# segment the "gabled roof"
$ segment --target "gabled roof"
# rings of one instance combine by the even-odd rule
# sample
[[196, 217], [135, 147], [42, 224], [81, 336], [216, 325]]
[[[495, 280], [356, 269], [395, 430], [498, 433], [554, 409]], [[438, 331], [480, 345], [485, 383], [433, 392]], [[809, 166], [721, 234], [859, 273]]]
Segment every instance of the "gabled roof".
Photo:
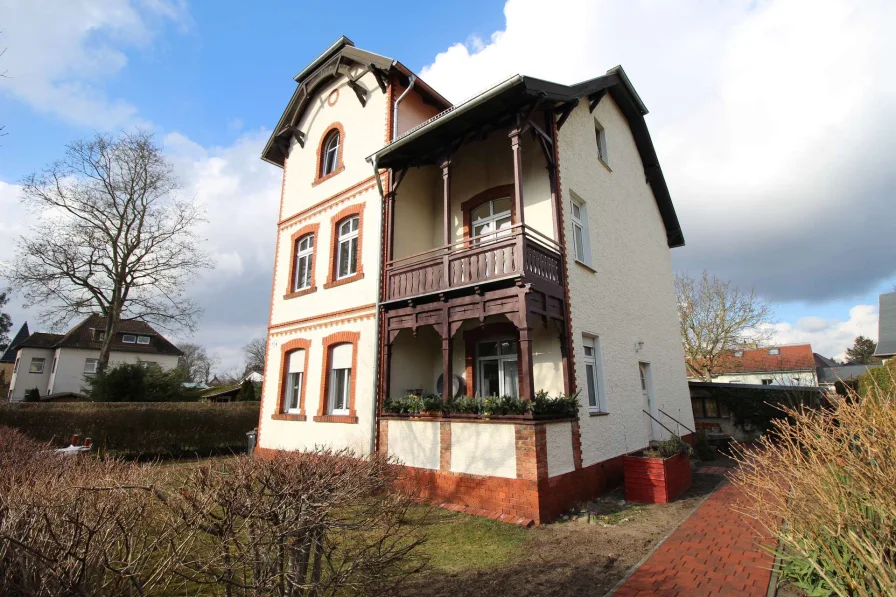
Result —
[[[147, 323], [143, 321], [134, 319], [120, 320], [116, 336], [112, 341], [111, 350], [118, 352], [127, 352], [181, 356], [182, 352]], [[73, 328], [63, 335], [35, 332], [20, 344], [19, 348], [46, 348], [50, 349], [65, 348], [100, 350], [102, 346], [102, 342], [94, 340], [93, 330], [105, 330], [106, 318], [96, 314], [92, 314]], [[151, 340], [149, 344], [123, 344], [123, 334], [150, 336]]]
[[0, 357], [0, 363], [14, 363], [15, 361], [18, 346], [27, 339], [29, 335], [28, 324], [25, 322], [11, 341]]
[[369, 157], [380, 168], [402, 168], [434, 163], [445, 153], [445, 148], [487, 126], [496, 128], [520, 111], [537, 103], [544, 107], [565, 105], [571, 109], [581, 100], [596, 102], [608, 92], [624, 114], [631, 130], [643, 164], [646, 180], [650, 184], [666, 229], [668, 246], [675, 247], [684, 245], [684, 238], [644, 117], [649, 112], [620, 65], [602, 76], [573, 85], [564, 85], [522, 75], [516, 75], [480, 94], [443, 112], [406, 133]]
[[[746, 349], [742, 351], [742, 356], [735, 356], [736, 351], [728, 351], [714, 368], [713, 373], [719, 375], [770, 372], [801, 371], [814, 370], [817, 364], [810, 344], [802, 344], [802, 345], [774, 346], [752, 349]], [[777, 349], [781, 353], [777, 355], [769, 354], [770, 349]]]
[[885, 358], [896, 356], [896, 292], [892, 292], [879, 295], [879, 330], [877, 347], [874, 356]]
[[[296, 128], [301, 117], [319, 87], [326, 84], [336, 77], [345, 76], [354, 84], [360, 75], [351, 78], [352, 69], [362, 68], [362, 73], [373, 72], [377, 77], [380, 87], [384, 92], [389, 82], [389, 74], [393, 69], [401, 74], [406, 79], [413, 74], [409, 69], [396, 60], [355, 47], [354, 42], [342, 35], [338, 40], [297, 74], [294, 79], [298, 85], [262, 153], [262, 159], [268, 162], [282, 167], [292, 138], [303, 139], [302, 132]], [[450, 102], [417, 77], [415, 89], [441, 108], [451, 106]], [[358, 84], [352, 88], [360, 97], [366, 93]]]

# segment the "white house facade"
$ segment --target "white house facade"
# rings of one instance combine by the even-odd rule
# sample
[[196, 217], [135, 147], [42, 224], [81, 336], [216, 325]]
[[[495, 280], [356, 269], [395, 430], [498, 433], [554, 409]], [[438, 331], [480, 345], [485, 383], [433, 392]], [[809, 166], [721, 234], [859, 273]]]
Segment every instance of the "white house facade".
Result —
[[[22, 401], [29, 390], [36, 389], [42, 399], [50, 397], [80, 396], [86, 394], [87, 388], [86, 378], [95, 374], [106, 320], [99, 315], [91, 315], [65, 334], [33, 333], [19, 345], [8, 395], [8, 401]], [[155, 364], [166, 370], [175, 368], [181, 355], [181, 351], [145, 322], [134, 320], [123, 320], [113, 342], [109, 361], [111, 366], [126, 363]]]
[[[397, 61], [360, 50], [343, 37], [295, 77], [297, 88], [263, 153], [263, 159], [284, 169], [258, 445], [261, 451], [348, 447], [361, 456], [375, 452], [397, 458], [424, 497], [517, 521], [549, 521], [574, 501], [590, 498], [621, 482], [622, 456], [668, 437], [667, 429], [694, 428], [673, 290], [670, 248], [683, 245], [683, 236], [643, 117], [648, 112], [621, 68], [569, 87], [518, 75], [455, 107]], [[542, 416], [532, 406], [548, 396], [579, 396], [578, 410]], [[395, 407], [407, 395], [438, 398], [422, 414]], [[498, 399], [531, 407], [528, 413], [492, 414], [484, 403]], [[450, 410], [463, 401], [480, 404], [476, 415]]]

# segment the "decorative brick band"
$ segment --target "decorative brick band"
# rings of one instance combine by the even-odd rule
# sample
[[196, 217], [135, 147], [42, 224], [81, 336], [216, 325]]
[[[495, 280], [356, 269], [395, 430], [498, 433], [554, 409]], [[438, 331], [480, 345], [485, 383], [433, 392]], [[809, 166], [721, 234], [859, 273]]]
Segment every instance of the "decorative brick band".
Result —
[[[313, 417], [313, 422], [326, 423], [337, 423], [354, 424], [358, 423], [358, 416], [342, 415], [319, 415]], [[354, 385], [354, 381], [352, 381], [352, 385]]]
[[327, 319], [352, 315], [375, 309], [376, 304], [370, 304], [318, 315], [311, 317], [294, 320], [289, 321], [272, 325], [269, 325], [269, 330], [273, 330], [285, 327], [301, 325], [312, 323]]

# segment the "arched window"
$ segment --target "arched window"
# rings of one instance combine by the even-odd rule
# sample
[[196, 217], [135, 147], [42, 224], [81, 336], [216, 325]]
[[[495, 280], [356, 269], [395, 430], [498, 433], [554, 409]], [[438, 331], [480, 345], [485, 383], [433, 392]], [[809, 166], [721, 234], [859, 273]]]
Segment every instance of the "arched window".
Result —
[[353, 345], [348, 342], [330, 347], [329, 364], [330, 362], [329, 379], [328, 413], [335, 415], [349, 415], [350, 403], [351, 373]]
[[320, 176], [323, 177], [335, 172], [339, 164], [340, 138], [340, 134], [338, 130], [332, 130], [326, 137], [322, 145], [321, 168]]
[[300, 413], [302, 398], [301, 394], [303, 385], [305, 358], [305, 349], [299, 349], [287, 354], [288, 362], [287, 367], [285, 389], [285, 394], [282, 401], [284, 413]]
[[295, 254], [295, 278], [293, 282], [293, 290], [297, 291], [309, 288], [312, 284], [313, 253], [314, 241], [314, 233], [303, 236], [296, 241]]
[[356, 274], [358, 266], [358, 247], [359, 225], [359, 216], [355, 215], [345, 219], [338, 224], [337, 229], [338, 238], [336, 251], [337, 269], [337, 280]]

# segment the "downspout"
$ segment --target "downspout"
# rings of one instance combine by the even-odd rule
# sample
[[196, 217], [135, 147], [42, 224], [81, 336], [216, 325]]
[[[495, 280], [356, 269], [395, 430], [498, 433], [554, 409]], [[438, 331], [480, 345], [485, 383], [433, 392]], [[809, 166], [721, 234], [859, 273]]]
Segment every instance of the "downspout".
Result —
[[[372, 402], [372, 419], [373, 425], [370, 443], [370, 453], [371, 457], [377, 453], [378, 443], [378, 388], [380, 361], [380, 354], [379, 350], [381, 341], [380, 334], [380, 299], [382, 291], [382, 249], [377, 251], [377, 274], [378, 278], [375, 320], [375, 337], [376, 355], [374, 367]], [[385, 195], [376, 157], [374, 155], [371, 161], [377, 186], [383, 205], [385, 205]], [[381, 216], [380, 239], [384, 239], [385, 229], [385, 218]]]
[[409, 78], [409, 85], [405, 91], [396, 99], [393, 110], [393, 123], [392, 140], [394, 141], [398, 136], [398, 124], [399, 106], [405, 97], [407, 95], [411, 92], [415, 85], [416, 77], [412, 73]]

